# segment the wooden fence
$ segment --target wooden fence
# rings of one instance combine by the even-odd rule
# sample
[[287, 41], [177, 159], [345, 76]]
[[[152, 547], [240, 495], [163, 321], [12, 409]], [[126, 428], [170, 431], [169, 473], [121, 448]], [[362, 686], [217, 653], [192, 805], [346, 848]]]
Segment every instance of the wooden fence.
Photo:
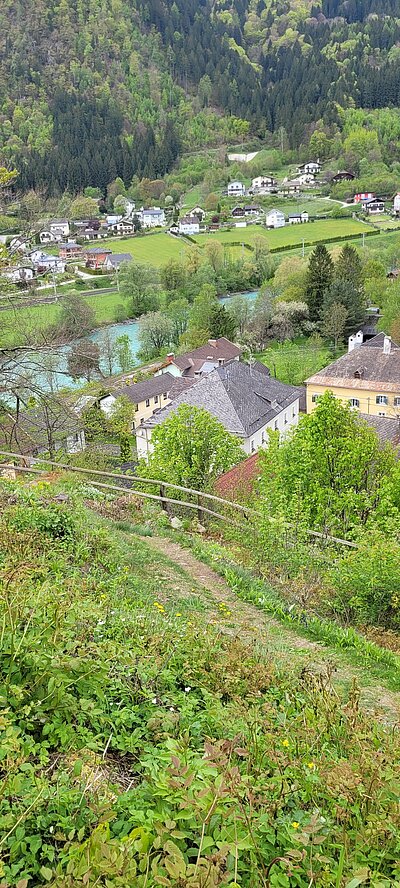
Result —
[[[46, 468], [38, 468], [36, 464], [42, 464], [56, 470], [61, 470], [86, 476], [93, 486], [113, 492], [118, 492], [141, 499], [158, 502], [166, 512], [171, 505], [195, 511], [200, 519], [204, 514], [248, 531], [250, 527], [254, 533], [258, 534], [258, 524], [263, 516], [255, 509], [212, 494], [157, 479], [150, 479], [132, 475], [78, 467], [38, 457], [33, 458], [35, 465], [26, 465], [27, 458], [22, 455], [0, 450], [0, 457], [6, 457], [11, 461], [6, 464], [0, 462], [0, 470], [6, 470], [10, 472], [29, 473], [42, 475], [46, 473]], [[329, 534], [307, 529], [306, 533], [309, 537], [350, 548], [358, 549], [357, 543], [338, 538]], [[142, 485], [152, 485], [159, 489], [159, 494], [149, 493], [131, 486], [136, 482]], [[167, 496], [169, 490], [194, 497], [195, 502]], [[101, 478], [130, 482], [128, 487], [97, 480]], [[289, 522], [284, 522], [285, 530], [296, 530], [295, 526]], [[277, 518], [269, 517], [271, 523], [282, 524]], [[230, 510], [243, 520], [239, 521], [230, 514]], [[224, 506], [224, 512], [215, 510]], [[21, 464], [16, 464], [17, 459]]]

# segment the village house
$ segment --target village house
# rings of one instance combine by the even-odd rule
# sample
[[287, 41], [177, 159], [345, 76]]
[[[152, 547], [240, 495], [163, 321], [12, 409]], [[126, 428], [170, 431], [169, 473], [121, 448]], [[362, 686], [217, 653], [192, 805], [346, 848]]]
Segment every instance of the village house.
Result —
[[29, 257], [37, 273], [40, 274], [49, 271], [57, 273], [65, 273], [66, 262], [57, 256], [49, 254], [41, 250], [37, 249], [30, 252]]
[[223, 337], [216, 339], [210, 339], [206, 344], [195, 349], [190, 352], [180, 355], [169, 354], [164, 362], [155, 375], [160, 375], [168, 372], [175, 376], [190, 378], [198, 377], [208, 372], [233, 360], [238, 361], [243, 349]]
[[331, 177], [330, 181], [333, 185], [344, 181], [351, 181], [355, 179], [355, 174], [349, 171], [339, 171]]
[[284, 227], [286, 223], [285, 220], [285, 215], [279, 210], [274, 209], [266, 213], [266, 228], [277, 228]]
[[16, 252], [23, 253], [27, 253], [29, 243], [27, 238], [19, 235], [12, 238], [10, 242], [10, 252], [12, 253]]
[[254, 193], [269, 193], [269, 190], [277, 185], [277, 181], [273, 176], [264, 175], [253, 178], [251, 188], [250, 190]]
[[195, 382], [191, 379], [178, 378], [167, 372], [159, 376], [154, 376], [141, 382], [131, 384], [128, 379], [125, 385], [121, 386], [99, 399], [99, 407], [107, 416], [111, 412], [118, 398], [125, 397], [134, 405], [135, 411], [132, 427], [133, 431], [143, 422], [152, 416], [154, 412], [171, 403], [173, 399]]
[[126, 219], [121, 219], [117, 222], [109, 224], [109, 230], [112, 234], [117, 235], [127, 235], [131, 236], [135, 234], [135, 230], [136, 226], [134, 221]]
[[383, 201], [376, 198], [364, 203], [364, 208], [366, 212], [370, 215], [377, 215], [385, 213], [385, 205]]
[[396, 216], [400, 216], [400, 193], [397, 193], [394, 198], [393, 211]]
[[146, 229], [149, 228], [161, 227], [166, 224], [165, 211], [159, 207], [144, 208], [142, 207], [140, 211], [135, 214], [141, 222], [142, 228]]
[[59, 243], [59, 254], [60, 258], [64, 259], [79, 258], [82, 254], [82, 247], [78, 243], [74, 242], [68, 242], [64, 243]]
[[33, 281], [35, 274], [34, 270], [31, 266], [25, 265], [20, 266], [16, 266], [4, 269], [3, 268], [0, 275], [13, 283], [23, 285], [27, 285]]
[[199, 233], [200, 229], [200, 224], [199, 220], [197, 216], [191, 216], [187, 215], [178, 220], [178, 230], [180, 234], [190, 235], [194, 235]]
[[356, 204], [360, 204], [364, 205], [370, 201], [374, 200], [376, 196], [376, 194], [372, 192], [365, 192], [361, 193], [358, 193], [354, 195], [353, 202]]
[[279, 193], [285, 196], [293, 194], [297, 194], [300, 190], [302, 186], [302, 182], [299, 177], [295, 179], [291, 180], [287, 179], [283, 181], [279, 188]]
[[70, 225], [68, 219], [58, 219], [50, 222], [48, 228], [51, 234], [54, 236], [55, 240], [60, 241], [66, 238], [70, 235]]
[[330, 391], [337, 397], [362, 413], [369, 415], [393, 417], [400, 415], [400, 347], [384, 333], [379, 333], [367, 342], [363, 342], [363, 332], [359, 332], [349, 338], [349, 352], [306, 380], [307, 392], [307, 414], [314, 409], [319, 399], [326, 391]]
[[246, 205], [244, 206], [244, 210], [245, 216], [247, 216], [258, 215], [261, 211], [261, 210], [260, 206], [256, 205]]
[[206, 216], [206, 212], [203, 208], [199, 206], [195, 206], [189, 213], [188, 215], [193, 217], [197, 217], [201, 224], [204, 220]]
[[231, 197], [244, 196], [246, 192], [245, 185], [240, 181], [236, 180], [229, 183], [227, 187], [227, 194]]
[[171, 416], [183, 404], [206, 410], [220, 422], [226, 430], [240, 439], [244, 451], [249, 454], [268, 444], [268, 429], [279, 431], [283, 438], [298, 422], [300, 393], [298, 388], [286, 385], [269, 376], [269, 372], [265, 366], [255, 362], [250, 366], [246, 363], [232, 361], [225, 366], [221, 366], [201, 377], [189, 388], [174, 399], [173, 403], [156, 412], [136, 428], [136, 439], [138, 456], [147, 460], [152, 451], [152, 434], [155, 428]]
[[48, 229], [43, 229], [39, 234], [39, 240], [40, 244], [45, 245], [49, 244], [50, 243], [56, 243], [57, 239], [53, 233]]
[[392, 280], [396, 280], [400, 278], [400, 268], [394, 268], [386, 275], [387, 279]]
[[98, 247], [89, 249], [85, 248], [84, 247], [83, 254], [86, 261], [86, 266], [97, 270], [104, 269], [107, 258], [112, 255], [112, 251], [105, 248]]
[[320, 172], [321, 168], [321, 163], [318, 161], [311, 161], [298, 166], [298, 173], [301, 175], [305, 174], [315, 176]]
[[245, 216], [245, 208], [242, 206], [236, 206], [232, 209], [231, 216], [234, 218], [240, 218]]
[[299, 224], [304, 223], [309, 221], [309, 216], [307, 212], [302, 212], [300, 213], [290, 214], [288, 217], [288, 224]]
[[106, 257], [104, 265], [107, 270], [112, 271], [119, 270], [122, 265], [130, 263], [134, 260], [131, 254], [127, 253], [115, 254], [117, 253], [111, 253]]

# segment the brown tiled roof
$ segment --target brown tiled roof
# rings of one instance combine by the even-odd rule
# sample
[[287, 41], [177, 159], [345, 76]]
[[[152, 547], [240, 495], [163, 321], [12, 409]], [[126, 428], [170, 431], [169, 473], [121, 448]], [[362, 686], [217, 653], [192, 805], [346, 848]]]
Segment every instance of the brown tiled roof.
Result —
[[200, 370], [205, 360], [209, 358], [214, 361], [227, 361], [239, 357], [241, 353], [241, 348], [224, 337], [215, 340], [209, 340], [205, 345], [191, 351], [182, 355], [178, 355], [173, 358], [173, 362], [184, 374], [193, 376], [196, 371]]
[[390, 354], [384, 354], [383, 347], [385, 333], [380, 333], [364, 344], [343, 356], [306, 380], [307, 384], [321, 385], [327, 388], [332, 387], [350, 388], [359, 390], [388, 391], [400, 394], [400, 347], [392, 341]]
[[254, 483], [257, 479], [259, 474], [259, 455], [255, 453], [235, 466], [227, 472], [220, 476], [215, 483], [215, 490], [217, 494], [225, 498], [235, 500], [240, 493], [240, 499], [242, 499], [251, 493], [253, 489]]

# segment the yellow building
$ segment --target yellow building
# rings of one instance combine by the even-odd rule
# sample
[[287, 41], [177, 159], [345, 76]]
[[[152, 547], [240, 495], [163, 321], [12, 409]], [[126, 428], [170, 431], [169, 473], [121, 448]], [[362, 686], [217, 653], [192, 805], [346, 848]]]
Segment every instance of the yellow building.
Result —
[[100, 407], [107, 415], [111, 412], [118, 398], [123, 396], [129, 399], [134, 406], [134, 415], [132, 429], [134, 431], [155, 412], [170, 404], [172, 400], [187, 387], [193, 384], [194, 380], [177, 378], [170, 373], [166, 373], [161, 376], [153, 376], [141, 382], [132, 384], [128, 381], [125, 386], [121, 386], [100, 399]]
[[400, 417], [400, 347], [396, 344], [383, 332], [363, 344], [361, 333], [349, 339], [349, 352], [306, 380], [307, 394], [307, 413], [311, 412], [316, 406], [320, 397], [327, 391], [331, 391], [336, 397], [349, 404], [363, 414], [373, 416]]

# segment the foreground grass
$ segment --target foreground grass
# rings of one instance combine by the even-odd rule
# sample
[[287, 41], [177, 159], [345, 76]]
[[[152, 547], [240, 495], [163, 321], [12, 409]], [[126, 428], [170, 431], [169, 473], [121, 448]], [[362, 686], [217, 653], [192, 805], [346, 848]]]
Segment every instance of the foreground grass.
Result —
[[120, 514], [120, 506], [99, 496], [87, 485], [39, 482], [35, 487], [3, 483], [0, 540], [2, 582], [1, 625], [2, 782], [0, 792], [1, 885], [24, 887], [44, 884], [65, 888], [87, 885], [194, 888], [280, 886], [339, 886], [367, 882], [374, 888], [400, 885], [397, 789], [400, 776], [398, 735], [360, 714], [356, 688], [344, 700], [330, 688], [329, 680], [286, 662], [283, 670], [275, 668], [266, 646], [245, 644], [231, 629], [232, 616], [226, 605], [216, 608], [195, 581], [169, 559], [151, 551], [144, 537], [128, 537], [115, 525], [96, 518], [82, 502]]

